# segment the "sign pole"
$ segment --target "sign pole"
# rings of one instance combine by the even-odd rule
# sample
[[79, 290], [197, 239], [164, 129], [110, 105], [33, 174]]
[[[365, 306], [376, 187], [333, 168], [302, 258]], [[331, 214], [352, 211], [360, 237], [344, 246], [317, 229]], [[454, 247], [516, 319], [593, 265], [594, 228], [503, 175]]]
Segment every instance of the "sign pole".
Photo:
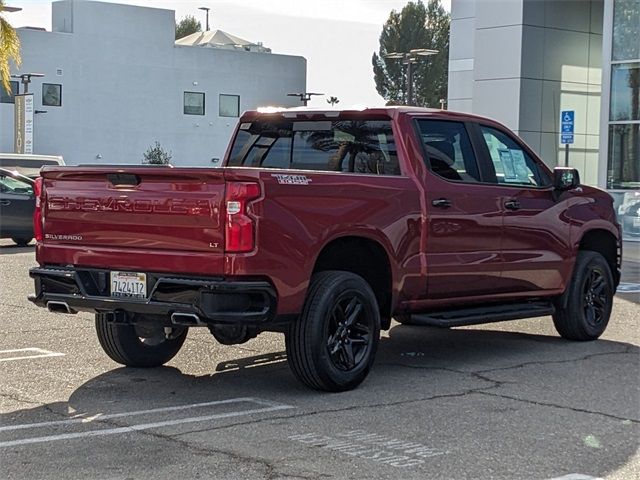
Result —
[[565, 145], [565, 159], [564, 166], [567, 167], [569, 166], [569, 145], [567, 142]]

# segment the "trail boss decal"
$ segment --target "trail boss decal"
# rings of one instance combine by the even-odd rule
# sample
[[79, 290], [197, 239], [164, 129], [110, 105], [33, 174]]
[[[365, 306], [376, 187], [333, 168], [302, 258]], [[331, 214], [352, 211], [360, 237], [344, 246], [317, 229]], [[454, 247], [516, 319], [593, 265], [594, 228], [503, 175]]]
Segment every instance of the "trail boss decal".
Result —
[[272, 177], [276, 178], [279, 184], [304, 185], [308, 185], [312, 180], [304, 175], [294, 175], [276, 174], [272, 174]]

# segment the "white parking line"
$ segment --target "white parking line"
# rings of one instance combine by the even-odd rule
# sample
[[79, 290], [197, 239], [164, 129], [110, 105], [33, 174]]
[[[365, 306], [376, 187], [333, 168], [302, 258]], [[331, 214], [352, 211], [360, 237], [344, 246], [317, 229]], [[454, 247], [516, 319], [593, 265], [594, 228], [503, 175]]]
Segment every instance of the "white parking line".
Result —
[[31, 359], [38, 358], [53, 357], [64, 356], [64, 353], [56, 352], [49, 351], [37, 348], [24, 348], [22, 349], [0, 350], [0, 356], [7, 354], [13, 354], [22, 352], [29, 353], [35, 353], [35, 355], [16, 356], [5, 358], [0, 358], [0, 362], [4, 362], [11, 361]]
[[87, 418], [76, 418], [68, 420], [27, 424], [2, 427], [0, 431], [7, 431], [73, 424], [148, 414], [199, 408], [210, 406], [241, 402], [258, 404], [264, 406], [260, 408], [248, 409], [237, 411], [148, 423], [98, 430], [28, 438], [10, 441], [0, 442], [0, 448], [81, 438], [111, 435], [122, 433], [128, 433], [162, 427], [192, 423], [269, 412], [295, 408], [290, 405], [276, 403], [265, 400], [253, 398], [237, 398], [234, 399], [154, 409], [103, 415], [97, 415]]
[[599, 477], [595, 477], [587, 475], [576, 473], [572, 473], [559, 477], [555, 477], [548, 480], [603, 480], [603, 479]]
[[269, 407], [280, 407], [294, 408], [293, 406], [289, 406], [251, 397], [238, 398], [200, 403], [175, 406], [110, 414], [94, 414], [88, 417], [83, 414], [79, 415], [67, 420], [52, 421], [26, 424], [14, 425], [0, 427], [0, 432], [54, 426], [81, 424], [85, 424], [93, 422], [119, 418], [143, 415], [166, 412], [170, 412], [221, 405], [233, 403], [253, 403]]

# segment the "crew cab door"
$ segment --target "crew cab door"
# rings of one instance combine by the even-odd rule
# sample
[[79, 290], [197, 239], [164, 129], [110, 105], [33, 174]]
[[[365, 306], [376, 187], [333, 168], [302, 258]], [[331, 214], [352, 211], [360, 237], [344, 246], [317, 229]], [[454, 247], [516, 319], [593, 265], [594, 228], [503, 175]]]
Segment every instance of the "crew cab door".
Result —
[[547, 291], [564, 290], [563, 280], [569, 277], [571, 265], [571, 252], [569, 244], [569, 224], [564, 215], [566, 203], [557, 201], [549, 171], [522, 142], [508, 132], [495, 126], [477, 124], [476, 128], [481, 162], [493, 172], [495, 189], [499, 197], [503, 220], [502, 240], [501, 244], [503, 263], [501, 285], [508, 293], [534, 295]]
[[468, 300], [494, 293], [500, 289], [501, 261], [502, 198], [492, 185], [483, 184], [481, 173], [465, 122], [420, 118], [415, 121], [422, 142], [428, 171], [425, 181], [425, 190], [427, 214], [426, 234], [427, 284], [427, 298], [434, 301], [461, 298]]

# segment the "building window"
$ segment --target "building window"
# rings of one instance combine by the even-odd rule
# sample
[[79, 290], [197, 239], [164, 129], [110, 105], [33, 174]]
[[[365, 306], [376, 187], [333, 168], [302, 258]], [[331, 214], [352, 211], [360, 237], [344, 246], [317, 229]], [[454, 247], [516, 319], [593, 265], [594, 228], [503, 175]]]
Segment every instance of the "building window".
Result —
[[610, 121], [640, 120], [640, 63], [612, 64], [611, 84]]
[[613, 32], [613, 61], [640, 59], [640, 43], [638, 33], [640, 22], [640, 0], [615, 0], [614, 7]]
[[224, 117], [239, 117], [240, 109], [240, 97], [237, 95], [219, 94], [219, 116]]
[[15, 104], [15, 97], [18, 93], [19, 82], [15, 81], [10, 81], [11, 93], [7, 93], [4, 88], [0, 85], [0, 103], [4, 103]]
[[183, 113], [187, 115], [205, 115], [205, 94], [201, 92], [184, 92], [184, 96]]
[[613, 124], [609, 126], [609, 155], [607, 173], [607, 188], [612, 189], [617, 189], [640, 188], [640, 123], [630, 124]]
[[62, 102], [62, 84], [53, 84], [43, 83], [42, 88], [42, 106], [49, 106], [60, 107]]

